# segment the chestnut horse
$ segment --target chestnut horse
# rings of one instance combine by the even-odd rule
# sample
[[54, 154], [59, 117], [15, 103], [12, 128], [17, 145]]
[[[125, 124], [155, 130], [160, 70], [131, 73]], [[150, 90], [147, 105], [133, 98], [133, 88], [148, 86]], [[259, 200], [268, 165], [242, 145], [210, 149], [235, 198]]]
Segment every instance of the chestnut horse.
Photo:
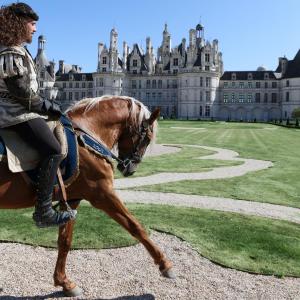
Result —
[[[102, 140], [109, 149], [118, 148], [119, 168], [125, 176], [132, 174], [140, 161], [150, 141], [153, 137], [159, 110], [155, 110], [152, 115], [142, 103], [132, 98], [116, 96], [107, 96], [99, 98], [81, 100], [67, 111], [68, 116], [77, 127], [90, 133], [97, 140]], [[102, 210], [127, 230], [133, 236], [143, 244], [158, 266], [163, 276], [173, 278], [172, 264], [150, 238], [140, 224], [132, 215], [119, 198], [113, 188], [114, 175], [112, 165], [106, 160], [92, 153], [83, 146], [79, 145], [79, 174], [75, 181], [66, 189], [68, 200], [85, 199], [91, 203], [95, 208]], [[5, 163], [0, 163], [0, 208], [11, 209], [25, 208], [34, 206], [36, 201], [34, 188], [27, 184], [21, 173], [11, 173]], [[68, 279], [65, 270], [67, 256], [71, 246], [74, 221], [69, 221], [66, 225], [59, 227], [58, 248], [58, 256], [54, 273], [54, 286], [61, 286], [66, 296], [76, 296], [81, 294], [81, 289], [73, 282]], [[79, 202], [73, 201], [72, 208], [77, 209]]]

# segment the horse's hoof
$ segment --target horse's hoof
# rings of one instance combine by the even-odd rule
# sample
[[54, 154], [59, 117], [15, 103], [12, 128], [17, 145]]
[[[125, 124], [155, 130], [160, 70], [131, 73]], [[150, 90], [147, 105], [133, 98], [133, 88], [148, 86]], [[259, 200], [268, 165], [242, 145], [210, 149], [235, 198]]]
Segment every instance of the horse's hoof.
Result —
[[168, 269], [164, 271], [161, 272], [162, 276], [163, 276], [170, 279], [175, 279], [176, 277], [175, 273], [173, 271], [171, 267], [170, 269]]
[[77, 286], [73, 287], [75, 288], [69, 290], [65, 290], [63, 291], [65, 296], [68, 297], [76, 297], [81, 295], [82, 294], [82, 290]]

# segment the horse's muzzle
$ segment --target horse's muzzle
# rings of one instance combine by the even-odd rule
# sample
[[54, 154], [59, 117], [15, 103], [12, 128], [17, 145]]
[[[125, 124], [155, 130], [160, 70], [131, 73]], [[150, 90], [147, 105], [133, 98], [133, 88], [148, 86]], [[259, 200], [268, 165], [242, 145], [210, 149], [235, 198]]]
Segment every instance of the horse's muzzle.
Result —
[[117, 165], [117, 167], [120, 172], [126, 177], [130, 176], [134, 174], [137, 168], [137, 162], [136, 164], [133, 160], [127, 159]]

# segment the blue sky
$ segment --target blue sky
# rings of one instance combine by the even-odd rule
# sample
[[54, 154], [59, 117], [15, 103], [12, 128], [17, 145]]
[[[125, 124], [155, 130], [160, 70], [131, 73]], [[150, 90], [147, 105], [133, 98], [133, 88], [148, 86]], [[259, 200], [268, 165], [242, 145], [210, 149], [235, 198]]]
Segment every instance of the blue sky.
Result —
[[[205, 28], [205, 38], [211, 41], [215, 38], [219, 40], [219, 47], [223, 54], [224, 70], [254, 70], [261, 64], [274, 71], [278, 62], [278, 57], [286, 55], [287, 59], [292, 59], [300, 48], [300, 0], [204, 0], [150, 0], [116, 0], [112, 1], [90, 0], [81, 1], [77, 0], [30, 0], [25, 1], [36, 10], [40, 17], [38, 24], [38, 30], [32, 44], [29, 48], [34, 56], [36, 55], [38, 35], [42, 34], [47, 37], [46, 53], [49, 60], [53, 59], [57, 62], [62, 59], [69, 64], [77, 64], [83, 68], [83, 72], [95, 72], [97, 65], [97, 44], [101, 41], [109, 45], [109, 38], [110, 30], [115, 27], [119, 35], [119, 45], [120, 55], [122, 55], [122, 44], [124, 40], [132, 47], [133, 43], [137, 43], [145, 47], [146, 36], [150, 36], [155, 50], [160, 46], [162, 39], [162, 32], [166, 22], [172, 39], [172, 46], [178, 45], [184, 36], [188, 42], [188, 32], [190, 28], [194, 28], [200, 21]], [[0, 2], [5, 5], [13, 2], [5, 0]]]

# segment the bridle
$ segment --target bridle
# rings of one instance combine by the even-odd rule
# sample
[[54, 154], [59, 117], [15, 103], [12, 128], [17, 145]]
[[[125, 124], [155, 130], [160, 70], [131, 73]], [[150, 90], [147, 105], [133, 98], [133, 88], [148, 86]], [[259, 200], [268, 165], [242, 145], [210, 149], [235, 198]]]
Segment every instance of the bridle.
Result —
[[[150, 142], [153, 135], [153, 127], [150, 125], [148, 120], [143, 120], [137, 129], [136, 126], [130, 125], [128, 127], [128, 133], [130, 134], [132, 146], [132, 150], [130, 154], [125, 158], [118, 157], [106, 146], [104, 142], [97, 137], [89, 130], [81, 125], [79, 125], [73, 120], [71, 120], [74, 130], [81, 132], [88, 135], [92, 139], [96, 142], [100, 144], [110, 153], [112, 158], [118, 162], [117, 168], [124, 176], [128, 176], [133, 174], [135, 170], [134, 166], [138, 163], [140, 163], [144, 154], [146, 150], [146, 146], [148, 146]], [[133, 141], [135, 136], [139, 136], [137, 142]]]

